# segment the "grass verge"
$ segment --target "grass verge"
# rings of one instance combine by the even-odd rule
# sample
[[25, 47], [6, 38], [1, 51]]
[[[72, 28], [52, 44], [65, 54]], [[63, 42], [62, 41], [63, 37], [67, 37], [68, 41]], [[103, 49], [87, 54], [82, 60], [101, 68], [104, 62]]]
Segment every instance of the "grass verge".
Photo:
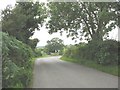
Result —
[[65, 57], [61, 57], [61, 60], [72, 62], [80, 64], [85, 66], [99, 70], [103, 72], [108, 73], [113, 75], [118, 76], [120, 77], [120, 70], [117, 68], [120, 68], [120, 65], [119, 67], [114, 65], [110, 66], [112, 65], [106, 65], [108, 66], [98, 64], [95, 62], [91, 60], [89, 60], [77, 59]]

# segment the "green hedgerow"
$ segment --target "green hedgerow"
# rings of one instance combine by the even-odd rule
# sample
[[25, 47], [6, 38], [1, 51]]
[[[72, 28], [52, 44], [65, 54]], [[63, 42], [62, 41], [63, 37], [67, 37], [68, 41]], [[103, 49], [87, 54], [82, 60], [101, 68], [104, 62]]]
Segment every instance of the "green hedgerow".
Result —
[[0, 31], [0, 35], [2, 35], [2, 75], [3, 73], [2, 82], [2, 87], [5, 88], [20, 88], [27, 87], [27, 85], [28, 85], [31, 78], [31, 74], [33, 73], [30, 72], [32, 68], [31, 60], [32, 56], [33, 53], [31, 48], [27, 45], [23, 43], [20, 41], [19, 41], [13, 37], [12, 37], [5, 33], [1, 32]]

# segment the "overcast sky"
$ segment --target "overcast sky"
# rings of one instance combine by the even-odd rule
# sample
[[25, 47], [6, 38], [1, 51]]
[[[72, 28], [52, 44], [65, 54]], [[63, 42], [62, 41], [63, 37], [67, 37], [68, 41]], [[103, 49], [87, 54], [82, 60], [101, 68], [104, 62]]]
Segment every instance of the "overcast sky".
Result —
[[[80, 41], [78, 42], [74, 43], [76, 42], [70, 39], [72, 38], [67, 38], [66, 35], [66, 33], [63, 33], [63, 35], [61, 37], [59, 33], [55, 33], [51, 35], [49, 34], [47, 28], [46, 30], [45, 26], [41, 28], [40, 31], [38, 31], [36, 30], [32, 38], [38, 38], [40, 41], [37, 46], [42, 46], [46, 45], [46, 41], [49, 40], [50, 40], [55, 37], [57, 37], [63, 40], [64, 41], [64, 45], [65, 43], [66, 45], [79, 43]], [[0, 10], [3, 10], [7, 5], [11, 5], [14, 6], [16, 1], [14, 0], [0, 0]], [[116, 28], [116, 29], [110, 32], [109, 34], [109, 38], [112, 39], [117, 39], [118, 41], [118, 28]], [[81, 42], [85, 42], [83, 41], [81, 41]]]

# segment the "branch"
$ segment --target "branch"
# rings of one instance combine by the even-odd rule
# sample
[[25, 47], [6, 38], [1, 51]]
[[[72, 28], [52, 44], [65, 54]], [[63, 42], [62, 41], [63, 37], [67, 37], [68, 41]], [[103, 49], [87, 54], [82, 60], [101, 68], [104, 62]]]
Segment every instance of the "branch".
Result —
[[[86, 4], [81, 3], [83, 6], [85, 10], [89, 17], [88, 21], [90, 21], [90, 23], [89, 23], [91, 26], [92, 33], [95, 34], [95, 32], [93, 26], [94, 25], [93, 21], [91, 21], [89, 20], [93, 18], [92, 17], [90, 13], [90, 11], [88, 11], [85, 5]], [[89, 28], [90, 28], [90, 27], [89, 26]]]
[[89, 33], [92, 39], [92, 33], [91, 33], [89, 28], [90, 28], [88, 25], [88, 24], [84, 18], [83, 19], [87, 27]]

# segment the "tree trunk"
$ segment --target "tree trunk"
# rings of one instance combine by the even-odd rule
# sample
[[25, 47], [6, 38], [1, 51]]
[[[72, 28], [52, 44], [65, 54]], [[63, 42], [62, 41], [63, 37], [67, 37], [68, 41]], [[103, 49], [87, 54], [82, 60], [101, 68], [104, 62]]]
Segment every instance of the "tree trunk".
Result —
[[92, 35], [92, 41], [103, 41], [103, 39], [102, 35], [98, 34], [100, 33], [96, 33]]

